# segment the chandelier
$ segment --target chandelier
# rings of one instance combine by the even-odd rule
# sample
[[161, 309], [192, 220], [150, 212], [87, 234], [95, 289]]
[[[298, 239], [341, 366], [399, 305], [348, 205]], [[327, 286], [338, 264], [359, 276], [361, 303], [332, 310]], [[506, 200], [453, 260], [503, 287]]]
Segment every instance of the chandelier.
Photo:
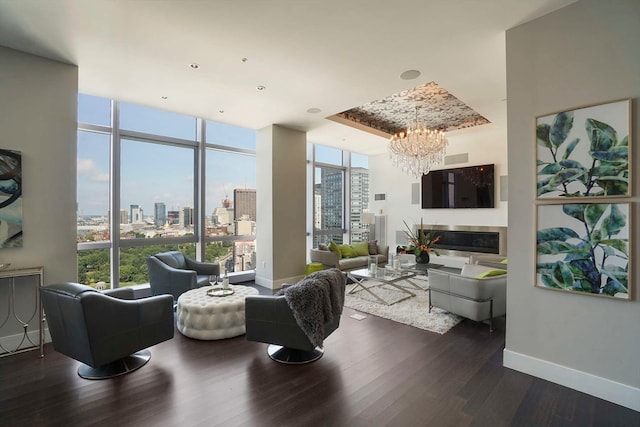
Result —
[[412, 175], [417, 179], [420, 179], [422, 175], [427, 174], [433, 167], [443, 163], [444, 158], [448, 142], [444, 135], [443, 131], [436, 129], [429, 129], [423, 123], [418, 120], [418, 107], [416, 107], [416, 117], [415, 122], [412, 126], [408, 126], [407, 130], [396, 133], [390, 139], [390, 157], [393, 165]]

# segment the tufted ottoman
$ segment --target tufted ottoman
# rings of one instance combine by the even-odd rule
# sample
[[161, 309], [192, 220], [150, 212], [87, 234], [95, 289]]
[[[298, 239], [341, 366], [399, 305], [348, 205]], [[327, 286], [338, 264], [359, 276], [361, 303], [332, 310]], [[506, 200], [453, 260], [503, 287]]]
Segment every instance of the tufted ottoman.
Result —
[[207, 295], [207, 291], [212, 290], [210, 286], [192, 289], [179, 296], [176, 312], [177, 316], [177, 329], [184, 335], [192, 338], [204, 340], [213, 340], [227, 338], [245, 334], [245, 296], [250, 295], [257, 295], [259, 291], [251, 287], [236, 285], [230, 285], [235, 292], [233, 295], [222, 297], [214, 297]]

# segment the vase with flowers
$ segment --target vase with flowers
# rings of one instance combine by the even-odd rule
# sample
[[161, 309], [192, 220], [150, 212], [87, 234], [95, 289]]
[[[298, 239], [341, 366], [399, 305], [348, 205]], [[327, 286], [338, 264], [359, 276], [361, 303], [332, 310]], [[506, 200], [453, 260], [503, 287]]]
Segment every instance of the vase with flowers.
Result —
[[404, 219], [403, 222], [407, 230], [404, 232], [409, 244], [408, 251], [412, 251], [416, 257], [416, 262], [422, 264], [428, 264], [430, 261], [430, 252], [434, 252], [437, 256], [440, 253], [432, 246], [440, 240], [440, 236], [437, 236], [434, 230], [428, 231], [423, 229], [423, 224], [421, 218], [420, 228], [414, 233], [411, 227], [410, 228]]

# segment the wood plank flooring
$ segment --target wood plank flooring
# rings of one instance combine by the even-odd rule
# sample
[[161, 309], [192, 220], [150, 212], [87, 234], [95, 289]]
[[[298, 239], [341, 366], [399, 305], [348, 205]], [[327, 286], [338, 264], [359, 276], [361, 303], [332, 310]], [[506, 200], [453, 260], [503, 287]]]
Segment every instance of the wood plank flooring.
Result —
[[499, 321], [495, 332], [490, 335], [487, 325], [464, 321], [443, 336], [372, 316], [360, 321], [349, 318], [353, 310], [345, 308], [340, 328], [325, 341], [325, 356], [315, 363], [298, 366], [277, 364], [267, 357], [265, 344], [246, 341], [244, 336], [218, 341], [197, 341], [176, 333], [174, 338], [151, 348], [152, 358], [148, 364], [132, 374], [110, 380], [88, 381], [76, 376], [78, 362], [53, 351], [50, 344], [45, 346], [46, 356], [41, 360], [35, 351], [0, 359], [0, 426], [385, 426], [640, 426], [640, 413], [503, 367], [504, 321]]

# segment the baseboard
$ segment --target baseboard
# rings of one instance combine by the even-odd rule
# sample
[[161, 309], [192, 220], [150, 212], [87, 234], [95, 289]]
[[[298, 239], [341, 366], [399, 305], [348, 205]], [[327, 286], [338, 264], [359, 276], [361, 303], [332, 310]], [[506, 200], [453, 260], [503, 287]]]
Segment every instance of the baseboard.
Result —
[[294, 284], [300, 281], [305, 275], [299, 276], [295, 276], [287, 278], [275, 280], [270, 279], [263, 277], [261, 277], [256, 274], [255, 279], [255, 283], [260, 286], [265, 287], [272, 290], [279, 289], [285, 284]]
[[[22, 343], [23, 337], [23, 333], [17, 334], [0, 337], [0, 345], [11, 352], [15, 351], [16, 349], [20, 350], [31, 347], [31, 342], [36, 344], [36, 348], [39, 344], [39, 330], [34, 330], [27, 333], [31, 341], [30, 342], [26, 340]], [[51, 338], [47, 327], [46, 329], [45, 327], [44, 342], [45, 343], [51, 342]], [[1, 349], [0, 348], [0, 354], [7, 355]]]
[[503, 353], [503, 366], [522, 372], [600, 398], [636, 411], [640, 411], [640, 389], [560, 365], [547, 361], [505, 349]]

